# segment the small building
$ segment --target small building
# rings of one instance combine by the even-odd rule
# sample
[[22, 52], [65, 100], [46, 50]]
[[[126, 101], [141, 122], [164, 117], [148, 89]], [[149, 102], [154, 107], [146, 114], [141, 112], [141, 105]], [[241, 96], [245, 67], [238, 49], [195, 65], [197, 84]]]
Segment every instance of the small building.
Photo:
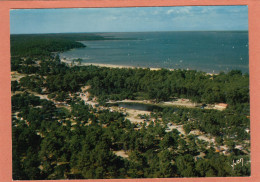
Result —
[[225, 150], [221, 147], [215, 147], [215, 150], [217, 153], [222, 152]]

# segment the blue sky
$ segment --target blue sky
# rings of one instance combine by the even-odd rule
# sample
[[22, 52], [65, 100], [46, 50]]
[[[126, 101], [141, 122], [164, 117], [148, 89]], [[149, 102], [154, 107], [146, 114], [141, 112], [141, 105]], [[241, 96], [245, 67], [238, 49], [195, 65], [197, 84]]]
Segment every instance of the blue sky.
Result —
[[74, 32], [121, 32], [156, 31], [182, 31], [217, 30], [248, 30], [248, 10], [247, 6], [187, 6], [185, 7], [149, 7], [127, 8], [85, 8], [63, 9], [24, 9], [10, 10], [10, 22], [11, 34], [24, 33], [51, 33]]

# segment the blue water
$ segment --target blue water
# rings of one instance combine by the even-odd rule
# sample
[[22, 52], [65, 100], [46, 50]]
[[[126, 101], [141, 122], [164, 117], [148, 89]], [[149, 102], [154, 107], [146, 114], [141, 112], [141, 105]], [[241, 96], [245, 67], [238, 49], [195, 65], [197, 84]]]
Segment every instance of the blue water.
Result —
[[65, 57], [70, 60], [80, 58], [85, 62], [90, 63], [97, 63], [123, 65], [143, 67], [165, 68], [182, 69], [193, 69], [213, 73], [218, 73], [220, 70], [225, 72], [234, 69], [240, 70], [245, 73], [249, 71], [248, 44], [248, 31], [202, 31], [200, 32], [155, 32], [121, 33], [101, 33], [99, 34], [105, 37], [124, 38], [129, 40], [112, 40], [90, 41], [83, 41], [81, 42], [87, 46], [86, 48], [75, 49], [65, 52], [60, 55], [63, 59]]

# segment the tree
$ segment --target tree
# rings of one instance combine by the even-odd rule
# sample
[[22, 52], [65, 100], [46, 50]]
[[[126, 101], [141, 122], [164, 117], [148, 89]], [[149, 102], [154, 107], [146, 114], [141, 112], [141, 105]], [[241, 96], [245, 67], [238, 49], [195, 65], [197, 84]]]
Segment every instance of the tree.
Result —
[[183, 125], [183, 128], [186, 134], [189, 134], [191, 130], [192, 126], [190, 124], [187, 124]]
[[19, 90], [20, 88], [19, 83], [15, 80], [16, 81], [11, 81], [11, 91], [14, 92]]
[[171, 148], [176, 149], [178, 145], [176, 138], [175, 137], [177, 136], [173, 136], [171, 132], [169, 132], [165, 134], [162, 140], [161, 139], [159, 146], [160, 144], [160, 148], [166, 150], [164, 149]]
[[194, 177], [195, 175], [194, 165], [194, 161], [193, 156], [189, 154], [185, 154], [184, 156], [178, 156], [176, 160], [176, 164], [178, 172], [182, 177]]
[[223, 144], [223, 138], [221, 136], [217, 136], [215, 139], [215, 140], [217, 144], [218, 146], [219, 144], [219, 146]]
[[60, 57], [58, 54], [56, 55], [54, 60], [58, 63], [60, 63], [61, 62]]
[[161, 175], [160, 177], [172, 177], [174, 172], [175, 172], [173, 167], [171, 163], [172, 159], [171, 155], [169, 151], [170, 150], [163, 150], [158, 154], [159, 160], [159, 167]]
[[39, 167], [40, 163], [38, 158], [38, 154], [30, 147], [29, 147], [26, 153], [27, 153], [26, 156], [25, 160], [23, 161], [23, 165], [24, 171], [26, 174], [28, 178], [26, 179], [34, 180], [41, 179], [41, 176]]
[[211, 173], [212, 175], [214, 174], [210, 171], [212, 170], [210, 165], [209, 162], [203, 159], [199, 159], [196, 163], [195, 166], [196, 172], [197, 172], [199, 177], [205, 177], [206, 175], [207, 172], [209, 176]]

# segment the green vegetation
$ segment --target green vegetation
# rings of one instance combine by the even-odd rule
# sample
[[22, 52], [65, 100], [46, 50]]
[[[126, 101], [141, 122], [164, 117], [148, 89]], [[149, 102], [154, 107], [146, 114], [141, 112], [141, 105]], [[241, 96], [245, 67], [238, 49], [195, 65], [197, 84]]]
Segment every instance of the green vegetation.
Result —
[[85, 47], [85, 45], [76, 41], [81, 41], [104, 40], [119, 40], [114, 38], [108, 37], [103, 37], [99, 35], [95, 34], [87, 33], [73, 33], [61, 34], [57, 34], [53, 33], [55, 34], [25, 34], [27, 35], [21, 34], [15, 34], [11, 35], [10, 39], [11, 41], [11, 52], [12, 58], [23, 57], [29, 57], [40, 58], [38, 59], [49, 57], [54, 52], [61, 52], [69, 50], [75, 48], [80, 48]]
[[[92, 66], [78, 66], [70, 67], [61, 62], [58, 55], [52, 52], [63, 51], [82, 46], [74, 41], [87, 40], [101, 40], [105, 38], [92, 34], [51, 34], [47, 35], [12, 35], [11, 39], [12, 49], [12, 70], [24, 75], [19, 79], [12, 81], [12, 102], [13, 180], [73, 179], [124, 178], [200, 177], [227, 176], [250, 176], [250, 153], [249, 144], [250, 136], [245, 129], [250, 128], [249, 111], [249, 76], [238, 71], [233, 71], [212, 76], [202, 72], [181, 70], [170, 71], [165, 69], [154, 71], [147, 69], [115, 69]], [[126, 113], [112, 110], [105, 105], [108, 100], [139, 99], [147, 99], [156, 102], [172, 100], [176, 98], [187, 98], [195, 102], [205, 104], [224, 102], [229, 104], [226, 110], [221, 111], [209, 109], [173, 107], [165, 107], [155, 110], [148, 115], [138, 115], [146, 121], [140, 123], [135, 123], [128, 119]], [[97, 98], [100, 103], [97, 107], [90, 106], [80, 99], [80, 95], [84, 86], [89, 86], [88, 91], [92, 98]], [[215, 139], [215, 145], [203, 140], [191, 132], [197, 130], [204, 135]], [[171, 124], [182, 126], [186, 135], [180, 133], [177, 129], [168, 130]], [[245, 164], [236, 166], [234, 171], [231, 166], [233, 161], [242, 158]], [[214, 149], [224, 145], [228, 147], [226, 155]], [[42, 46], [38, 51], [33, 48], [40, 44]], [[238, 145], [243, 145], [242, 149], [237, 148]]]
[[[218, 75], [211, 76], [201, 72], [180, 70], [172, 71], [165, 70], [155, 71], [151, 71], [148, 69], [121, 69], [101, 68], [93, 66], [83, 67], [76, 67], [68, 68], [61, 64], [54, 68], [46, 65], [39, 68], [39, 74], [46, 76], [45, 87], [51, 92], [59, 92], [63, 91], [68, 92], [74, 92], [79, 91], [82, 85], [91, 85], [90, 93], [105, 101], [112, 100], [135, 99], [154, 99], [156, 102], [165, 101], [176, 98], [187, 98], [192, 101], [210, 104], [223, 102], [232, 105], [249, 102], [249, 89], [248, 85], [249, 79], [249, 75], [242, 75], [241, 72], [232, 71], [226, 74], [222, 73]], [[30, 82], [33, 78], [28, 78], [27, 81]], [[56, 65], [52, 62], [50, 63], [54, 65]], [[28, 88], [30, 87], [28, 82]]]
[[65, 51], [74, 48], [86, 47], [82, 44], [68, 39], [65, 39], [53, 37], [37, 35], [11, 35], [11, 53], [12, 57], [17, 58], [15, 57], [32, 56], [41, 58], [46, 57], [51, 55], [51, 52]]
[[[137, 131], [137, 126], [124, 118], [122, 114], [106, 110], [97, 112], [89, 106], [81, 102], [72, 104], [72, 111], [61, 110], [53, 105], [52, 102], [40, 99], [31, 95], [24, 94], [12, 96], [13, 113], [19, 111], [18, 117], [13, 119], [13, 173], [14, 179], [65, 179], [98, 178], [122, 178], [181, 177], [228, 176], [239, 176], [250, 175], [250, 163], [246, 163], [243, 167], [239, 167], [234, 170], [229, 166], [233, 158], [237, 159], [243, 157], [246, 162], [250, 159], [241, 151], [233, 149], [230, 156], [225, 156], [216, 152], [213, 148], [206, 149], [207, 143], [200, 144], [200, 140], [191, 135], [184, 140], [176, 129], [166, 134], [165, 127], [158, 121], [153, 122], [148, 126], [143, 123]], [[170, 115], [172, 107], [167, 109], [163, 113], [163, 121], [167, 122], [181, 119], [180, 113], [186, 114], [193, 111], [192, 115], [204, 114], [204, 117], [213, 117], [221, 113], [219, 111], [214, 114], [197, 110], [197, 112], [190, 109], [179, 110]], [[124, 151], [130, 156], [127, 158], [122, 158], [111, 152], [120, 150]], [[222, 129], [221, 125], [215, 124], [214, 127], [209, 123], [204, 130], [211, 129], [218, 126], [215, 130]], [[201, 151], [207, 155], [204, 158], [194, 157], [200, 154]], [[225, 133], [225, 137], [233, 136], [232, 130], [236, 127], [232, 127], [230, 133]], [[194, 122], [193, 127], [203, 127], [204, 120], [199, 126]], [[175, 117], [171, 120], [169, 117]], [[241, 139], [247, 139], [247, 136]], [[180, 121], [185, 123], [188, 121]], [[233, 140], [237, 141], [239, 138]]]

